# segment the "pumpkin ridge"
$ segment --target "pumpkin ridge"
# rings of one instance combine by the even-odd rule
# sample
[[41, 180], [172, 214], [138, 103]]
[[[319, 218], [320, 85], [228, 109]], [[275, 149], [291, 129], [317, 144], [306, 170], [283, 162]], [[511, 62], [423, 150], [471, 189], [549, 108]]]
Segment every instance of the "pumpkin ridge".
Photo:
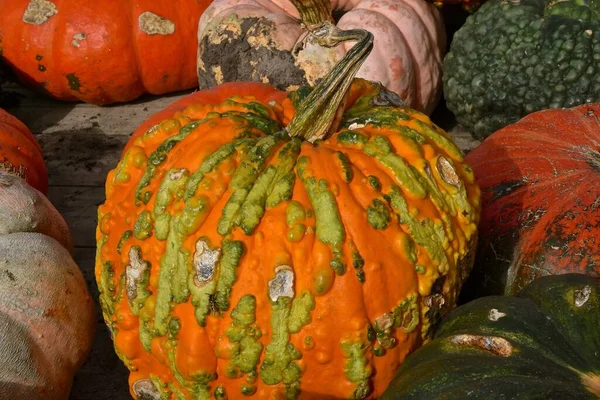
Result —
[[250, 139], [237, 139], [221, 146], [214, 152], [209, 155], [203, 160], [198, 169], [191, 174], [185, 189], [184, 200], [187, 201], [194, 196], [205, 177], [211, 172], [220, 166], [221, 163], [229, 159], [239, 156], [239, 152], [247, 148], [253, 147], [258, 140], [258, 138], [252, 138]]
[[[235, 223], [248, 235], [252, 234], [265, 212], [267, 206], [274, 207], [282, 201], [291, 198], [293, 188], [295, 181], [295, 177], [291, 175], [301, 150], [301, 141], [296, 139], [292, 139], [281, 144], [279, 148], [273, 152], [270, 157], [269, 163], [258, 176], [255, 183], [250, 190], [246, 198], [240, 207], [239, 214], [239, 220]], [[273, 193], [277, 188], [278, 192]], [[275, 194], [276, 198], [271, 197]]]
[[136, 199], [140, 201], [148, 202], [150, 197], [144, 194], [152, 192], [142, 192], [143, 189], [148, 186], [158, 166], [162, 164], [166, 160], [168, 152], [179, 142], [193, 132], [196, 128], [209, 121], [210, 121], [209, 117], [202, 120], [191, 122], [182, 127], [180, 131], [175, 135], [170, 137], [148, 156], [146, 169], [142, 178], [141, 178], [136, 190]]
[[[553, 266], [541, 262], [549, 248], [564, 246], [567, 239], [558, 232], [552, 235], [561, 221], [566, 220], [571, 212], [569, 202], [573, 200], [568, 196], [559, 196], [559, 200], [555, 200], [551, 205], [543, 209], [543, 215], [539, 216], [532, 228], [521, 232], [522, 238], [522, 246], [517, 257], [514, 258], [507, 269], [505, 294], [514, 293], [523, 287], [521, 268], [525, 267], [541, 276], [552, 274]], [[549, 184], [554, 187], [564, 180], [575, 187], [569, 187], [570, 195], [576, 196], [580, 191], [582, 195], [589, 190], [585, 185], [577, 186], [578, 182], [573, 179], [570, 173], [566, 173], [552, 181], [534, 184], [536, 190], [542, 189]], [[587, 171], [582, 170], [571, 174], [580, 176]], [[592, 186], [597, 178], [586, 182]], [[526, 184], [522, 190], [528, 189]], [[539, 238], [543, 237], [543, 243]], [[537, 211], [538, 216], [541, 211]]]
[[[275, 154], [277, 154], [288, 140], [282, 133], [274, 135], [261, 137], [248, 152], [246, 156], [242, 158], [231, 179], [228, 190], [231, 194], [222, 210], [222, 215], [219, 221], [217, 230], [219, 234], [225, 236], [236, 226], [240, 226], [240, 222], [242, 208], [248, 197], [255, 187], [258, 180], [262, 177], [266, 177], [265, 171]], [[247, 235], [252, 232], [246, 231]]]

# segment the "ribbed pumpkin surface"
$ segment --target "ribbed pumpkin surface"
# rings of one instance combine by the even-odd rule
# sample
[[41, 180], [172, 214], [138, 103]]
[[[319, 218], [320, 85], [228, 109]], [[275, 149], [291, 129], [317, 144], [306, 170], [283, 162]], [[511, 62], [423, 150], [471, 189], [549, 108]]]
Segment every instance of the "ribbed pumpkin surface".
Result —
[[191, 88], [197, 85], [195, 48], [197, 44], [196, 35], [198, 20], [212, 0], [181, 0], [177, 1], [161, 0], [80, 0], [76, 1], [58, 0], [12, 0], [0, 2], [0, 53], [22, 82], [42, 92], [62, 100], [73, 101], [79, 100], [101, 105], [130, 101], [145, 93], [159, 94]]
[[45, 194], [48, 188], [48, 178], [41, 147], [32, 133], [20, 120], [2, 109], [0, 109], [0, 171], [5, 171], [20, 176], [39, 191]]
[[[375, 398], [385, 390], [399, 364], [428, 337], [430, 325], [452, 308], [461, 282], [471, 265], [479, 212], [479, 190], [457, 147], [426, 116], [407, 108], [382, 105], [390, 102], [371, 83], [355, 80], [338, 133], [314, 144], [289, 137], [283, 128], [294, 114], [293, 102], [302, 92], [286, 95], [261, 84], [228, 84], [208, 92], [199, 92], [170, 107], [170, 119], [163, 113], [149, 122], [151, 129], [133, 135], [120, 163], [108, 176], [105, 203], [99, 208], [98, 247], [96, 274], [105, 318], [113, 334], [117, 353], [130, 370], [131, 395], [139, 399], [179, 398], [200, 399], [251, 396], [259, 399], [300, 398]], [[224, 100], [233, 90], [238, 95]]]
[[600, 169], [600, 154], [597, 149], [600, 138], [600, 103], [565, 109], [552, 109], [533, 113], [516, 123], [496, 132], [466, 156], [466, 160], [473, 169], [482, 191], [482, 210], [477, 261], [461, 295], [466, 300], [488, 295], [512, 295], [540, 276], [552, 274], [583, 273], [596, 277], [600, 276], [600, 257], [598, 242], [600, 231], [600, 189], [597, 185]]

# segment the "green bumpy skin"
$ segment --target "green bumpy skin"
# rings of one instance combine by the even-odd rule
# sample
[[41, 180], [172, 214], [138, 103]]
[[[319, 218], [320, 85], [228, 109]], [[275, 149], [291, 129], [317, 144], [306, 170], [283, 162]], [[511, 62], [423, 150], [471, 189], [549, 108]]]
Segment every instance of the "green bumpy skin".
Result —
[[546, 275], [537, 279], [515, 296], [491, 296], [479, 298], [455, 309], [439, 326], [432, 340], [408, 357], [398, 370], [388, 389], [378, 400], [504, 400], [508, 399], [531, 400], [596, 400], [600, 398], [600, 345], [600, 279], [580, 274]]
[[517, 0], [513, 1], [489, 0], [476, 13], [468, 17], [466, 22], [454, 36], [450, 50], [444, 61], [443, 76], [444, 94], [448, 108], [454, 113], [458, 122], [481, 140], [499, 129], [513, 123], [528, 114], [542, 109], [568, 107], [586, 103], [600, 101], [600, 0]]

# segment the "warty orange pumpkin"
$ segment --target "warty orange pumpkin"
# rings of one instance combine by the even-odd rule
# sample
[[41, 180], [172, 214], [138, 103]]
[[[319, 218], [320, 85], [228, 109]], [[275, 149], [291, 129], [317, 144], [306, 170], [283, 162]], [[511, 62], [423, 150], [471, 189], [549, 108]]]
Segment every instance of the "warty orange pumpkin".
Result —
[[59, 99], [71, 101], [80, 100], [100, 105], [133, 100], [144, 93], [159, 94], [191, 88], [197, 85], [195, 57], [197, 22], [211, 0], [135, 0], [104, 1], [92, 0], [67, 1], [63, 0], [12, 0], [0, 2], [0, 53], [23, 83]]
[[314, 85], [325, 76], [352, 46], [348, 42], [334, 48], [322, 47], [306, 36], [308, 28], [324, 21], [335, 21], [340, 29], [366, 29], [374, 34], [374, 49], [356, 76], [369, 80], [381, 82], [386, 88], [398, 94], [408, 106], [430, 114], [437, 104], [441, 93], [441, 62], [446, 49], [446, 35], [441, 15], [436, 7], [421, 0], [216, 0], [207, 8], [200, 21], [198, 35], [198, 76], [200, 88], [209, 88], [217, 84], [233, 81], [262, 81], [283, 90], [305, 85]]
[[91, 347], [95, 328], [94, 303], [81, 272], [73, 260], [71, 238], [65, 221], [45, 196], [17, 176], [0, 170], [0, 395], [0, 399], [57, 400], [68, 400], [74, 375], [83, 363]]
[[48, 178], [41, 147], [34, 136], [24, 123], [4, 110], [0, 108], [0, 171], [4, 171], [15, 174], [23, 178], [30, 184], [41, 192], [45, 194], [48, 188]]
[[352, 78], [371, 49], [372, 35], [360, 30], [341, 31], [327, 22], [310, 34], [324, 45], [334, 46], [345, 40], [359, 41], [317, 87], [284, 94], [262, 83], [231, 84], [191, 95], [149, 122], [132, 137], [117, 167], [107, 175], [106, 198], [98, 213], [96, 275], [104, 317], [113, 335], [116, 352], [130, 370], [130, 392], [135, 399], [284, 398], [375, 398], [383, 392], [405, 357], [425, 341], [439, 318], [453, 308], [460, 284], [471, 267], [479, 214], [479, 191], [458, 147], [422, 113], [399, 105], [399, 97], [376, 84]]

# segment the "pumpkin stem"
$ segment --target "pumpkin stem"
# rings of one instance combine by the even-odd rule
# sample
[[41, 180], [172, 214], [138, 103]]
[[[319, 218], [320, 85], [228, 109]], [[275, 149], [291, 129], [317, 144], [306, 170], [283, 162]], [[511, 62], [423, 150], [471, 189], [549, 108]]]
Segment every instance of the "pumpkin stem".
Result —
[[313, 89], [309, 95], [300, 103], [292, 120], [286, 129], [290, 137], [302, 137], [306, 140], [311, 141], [324, 138], [338, 127], [351, 84], [357, 72], [372, 50], [373, 36], [369, 31], [358, 29], [342, 30], [327, 21], [322, 24], [310, 33], [318, 44], [325, 47], [334, 47], [345, 41], [358, 41], [334, 67]]
[[333, 22], [331, 3], [330, 0], [291, 0], [294, 6], [299, 12], [302, 22], [310, 29], [317, 26], [326, 21]]

